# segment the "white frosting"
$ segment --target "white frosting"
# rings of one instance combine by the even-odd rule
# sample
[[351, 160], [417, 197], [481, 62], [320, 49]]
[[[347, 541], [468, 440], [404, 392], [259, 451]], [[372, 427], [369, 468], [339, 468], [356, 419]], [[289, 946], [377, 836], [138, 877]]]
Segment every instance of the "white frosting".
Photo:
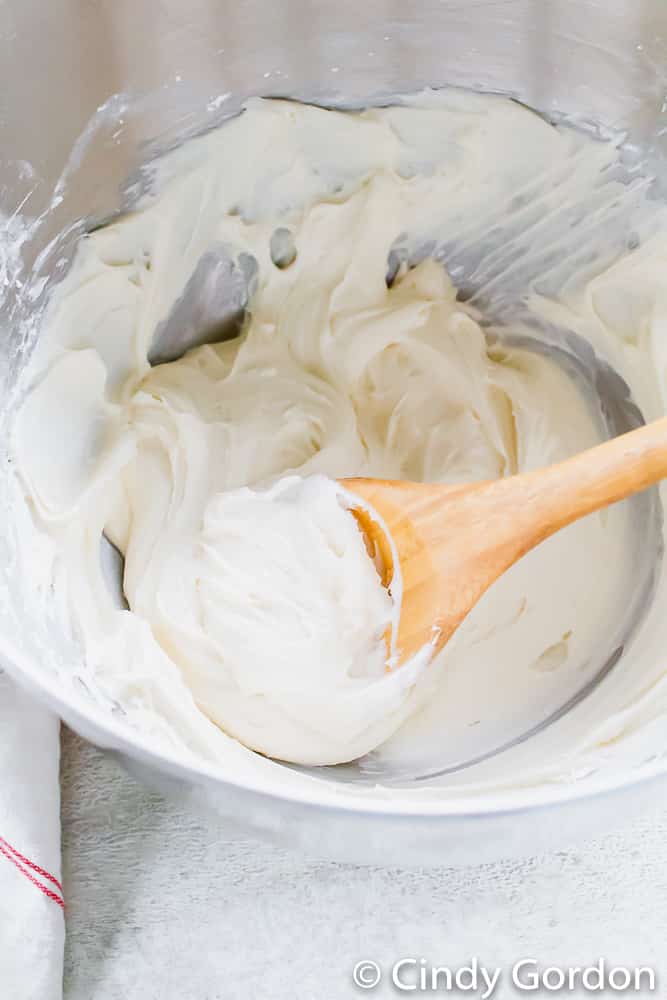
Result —
[[[248, 746], [282, 759], [316, 764], [350, 760], [380, 747], [369, 768], [457, 763], [522, 734], [574, 694], [597, 668], [596, 651], [623, 608], [632, 541], [628, 513], [623, 505], [570, 527], [521, 561], [488, 593], [431, 667], [423, 660], [387, 672], [383, 633], [394, 612], [355, 525], [329, 478], [362, 475], [454, 482], [497, 477], [547, 464], [595, 443], [603, 433], [594, 405], [549, 355], [488, 345], [474, 310], [461, 304], [443, 266], [430, 259], [386, 282], [389, 253], [397, 243], [413, 251], [432, 238], [464, 252], [486, 227], [507, 225], [507, 243], [480, 260], [475, 287], [528, 296], [535, 313], [585, 335], [627, 379], [649, 416], [658, 410], [661, 388], [653, 381], [651, 355], [661, 352], [655, 309], [667, 253], [645, 212], [646, 244], [628, 258], [606, 260], [602, 236], [578, 281], [567, 288], [558, 275], [576, 227], [566, 210], [611, 204], [623, 185], [603, 179], [617, 158], [616, 147], [555, 127], [505, 99], [449, 93], [416, 98], [411, 105], [350, 115], [282, 102], [256, 101], [225, 127], [176, 150], [155, 166], [154, 193], [137, 211], [82, 240], [72, 269], [53, 296], [29, 374], [33, 386], [16, 424], [15, 455], [41, 530], [56, 543], [43, 549], [43, 572], [64, 594], [92, 674], [138, 727], [225, 764], [232, 745], [214, 735], [211, 721]], [[156, 331], [176, 304], [203, 254], [219, 245], [255, 257], [259, 273], [242, 337], [151, 369], [146, 358]], [[517, 773], [559, 774], [559, 759], [591, 741], [585, 710], [564, 734], [561, 723], [537, 766], [527, 750], [512, 759]], [[117, 608], [98, 555], [103, 530], [127, 558], [124, 587], [130, 611]], [[282, 270], [270, 260], [271, 238], [277, 226], [291, 229], [297, 258]], [[501, 759], [478, 780], [501, 784], [511, 781]], [[623, 680], [608, 700], [613, 715], [632, 698]], [[554, 259], [540, 260], [547, 225], [550, 246], [562, 247]], [[534, 209], [537, 217], [516, 234], [511, 226]]]

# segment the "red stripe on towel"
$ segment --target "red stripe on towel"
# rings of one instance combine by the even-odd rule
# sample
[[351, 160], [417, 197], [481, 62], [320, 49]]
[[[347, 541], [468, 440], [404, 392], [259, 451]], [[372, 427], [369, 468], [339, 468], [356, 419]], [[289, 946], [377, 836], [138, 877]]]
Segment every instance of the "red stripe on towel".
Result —
[[0, 843], [7, 849], [24, 865], [51, 882], [58, 888], [62, 895], [63, 891], [60, 881], [48, 872], [25, 857], [19, 852], [0, 835]]
[[64, 910], [65, 906], [63, 897], [38, 879], [31, 872], [36, 872], [56, 886], [62, 894], [62, 885], [55, 877], [20, 853], [0, 835], [0, 854], [15, 865], [18, 870], [37, 888], [46, 896], [58, 905]]

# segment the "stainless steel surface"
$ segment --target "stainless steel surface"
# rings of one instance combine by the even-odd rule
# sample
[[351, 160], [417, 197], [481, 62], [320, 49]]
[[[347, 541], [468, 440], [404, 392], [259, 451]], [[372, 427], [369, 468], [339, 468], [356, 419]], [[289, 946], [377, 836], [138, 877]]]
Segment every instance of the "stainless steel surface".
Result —
[[[27, 305], [16, 282], [35, 264], [33, 276], [53, 277], [62, 269], [75, 232], [40, 257], [49, 240], [85, 216], [103, 220], [122, 206], [121, 188], [128, 177], [135, 178], [125, 203], [145, 180], [139, 169], [150, 153], [223, 119], [250, 94], [294, 96], [331, 104], [380, 102], [392, 93], [448, 83], [511, 94], [551, 115], [576, 114], [584, 126], [597, 122], [628, 129], [630, 156], [634, 145], [659, 164], [664, 151], [667, 8], [661, 0], [443, 0], [308, 3], [301, 0], [249, 0], [241, 5], [221, 0], [145, 0], [140, 5], [132, 0], [51, 0], [0, 0], [0, 211], [37, 217], [51, 205], [54, 188], [61, 198], [23, 247], [23, 272], [11, 253], [0, 259], [0, 292], [6, 275], [0, 393], [6, 393], [21, 364], [24, 329], [17, 320]], [[54, 707], [83, 735], [124, 755], [135, 769], [222, 813], [269, 831], [301, 847], [351, 859], [413, 863], [463, 862], [547, 848], [646, 804], [666, 775], [662, 760], [628, 773], [593, 777], [569, 787], [497, 798], [415, 800], [408, 810], [359, 798], [358, 805], [337, 809], [288, 795], [278, 796], [192, 766], [172, 762], [138, 744], [105, 705], [93, 705], [86, 691], [66, 687], [44, 667], [43, 650], [61, 644], [63, 661], [78, 654], [74, 645], [52, 632], [53, 622], [28, 620], [23, 592], [32, 582], [12, 579], [11, 552], [0, 537], [0, 648], [6, 668]], [[92, 118], [85, 142], [76, 143]], [[66, 183], [56, 186], [67, 165]]]
[[232, 260], [224, 247], [219, 247], [204, 253], [179, 299], [166, 320], [156, 329], [148, 356], [151, 365], [157, 365], [176, 360], [192, 348], [206, 344], [211, 344], [234, 338], [241, 332], [246, 307], [250, 298], [257, 268], [256, 261], [247, 254], [242, 254], [238, 261]]

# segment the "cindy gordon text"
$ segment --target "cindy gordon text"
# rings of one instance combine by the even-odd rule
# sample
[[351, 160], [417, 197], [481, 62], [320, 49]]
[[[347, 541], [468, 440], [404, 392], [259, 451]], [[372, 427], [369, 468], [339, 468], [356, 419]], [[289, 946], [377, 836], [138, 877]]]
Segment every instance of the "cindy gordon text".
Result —
[[495, 996], [501, 984], [510, 984], [517, 993], [547, 994], [588, 991], [592, 993], [635, 993], [649, 995], [657, 990], [657, 978], [655, 970], [647, 966], [630, 967], [615, 964], [602, 957], [587, 966], [566, 966], [545, 965], [533, 958], [524, 958], [517, 961], [509, 968], [487, 966], [474, 956], [469, 963], [456, 967], [435, 964], [422, 957], [402, 957], [389, 966], [382, 966], [369, 958], [357, 962], [352, 972], [353, 982], [360, 991], [371, 991], [387, 980], [398, 993], [463, 994], [489, 1000]]

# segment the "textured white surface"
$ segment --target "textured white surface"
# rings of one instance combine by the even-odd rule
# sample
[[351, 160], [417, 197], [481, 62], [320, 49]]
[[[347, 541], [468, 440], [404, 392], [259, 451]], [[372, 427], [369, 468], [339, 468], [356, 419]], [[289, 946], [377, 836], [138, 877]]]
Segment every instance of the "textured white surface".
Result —
[[[241, 840], [137, 785], [116, 763], [63, 729], [63, 807], [65, 888], [68, 904], [65, 1000], [339, 1000], [361, 996], [386, 997], [401, 995], [385, 984], [367, 993], [353, 987], [350, 971], [357, 960], [371, 957], [384, 968], [402, 956], [424, 957], [433, 964], [460, 966], [476, 954], [486, 965], [508, 967], [527, 955], [551, 965], [587, 965], [602, 955], [617, 965], [653, 965], [658, 971], [658, 997], [667, 996], [667, 803], [654, 818], [631, 821], [626, 830], [569, 851], [531, 860], [472, 868], [407, 871], [356, 867], [299, 858], [282, 849], [248, 840]], [[505, 985], [494, 996], [506, 1000], [521, 995]]]

